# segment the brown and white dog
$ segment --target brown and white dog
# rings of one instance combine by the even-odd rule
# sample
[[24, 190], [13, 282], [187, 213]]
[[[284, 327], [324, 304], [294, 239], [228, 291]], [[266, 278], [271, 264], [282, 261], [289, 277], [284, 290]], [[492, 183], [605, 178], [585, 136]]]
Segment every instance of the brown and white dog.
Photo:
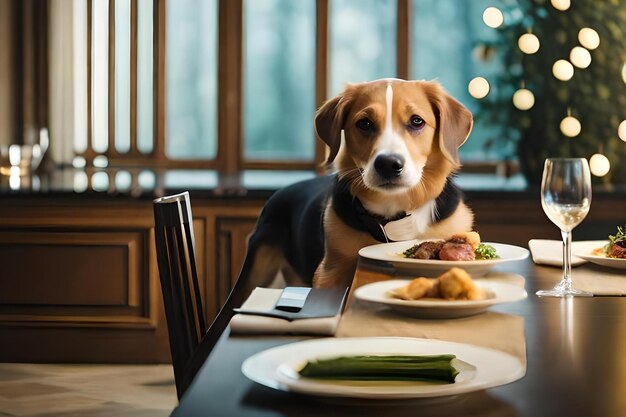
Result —
[[374, 243], [425, 238], [445, 238], [455, 233], [472, 230], [473, 215], [463, 202], [461, 191], [452, 183], [451, 176], [459, 167], [458, 149], [465, 142], [472, 128], [473, 118], [469, 111], [434, 82], [385, 79], [360, 84], [348, 85], [343, 93], [327, 101], [317, 112], [315, 123], [317, 136], [329, 146], [328, 164], [334, 162], [335, 174], [297, 183], [278, 191], [267, 201], [250, 241], [241, 276], [257, 285], [267, 285], [280, 269], [290, 285], [292, 276], [300, 278], [300, 283], [323, 287], [349, 284], [355, 271], [359, 249]]

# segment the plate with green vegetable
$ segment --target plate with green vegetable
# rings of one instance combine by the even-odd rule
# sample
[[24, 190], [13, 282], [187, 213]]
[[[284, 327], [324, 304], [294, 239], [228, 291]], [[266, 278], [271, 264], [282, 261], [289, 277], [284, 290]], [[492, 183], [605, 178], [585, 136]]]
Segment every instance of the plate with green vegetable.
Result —
[[610, 241], [603, 241], [585, 241], [573, 242], [572, 247], [572, 252], [577, 256], [585, 260], [595, 264], [611, 268], [620, 269], [626, 269], [626, 258], [617, 258], [608, 256], [605, 249], [610, 243]]
[[524, 376], [526, 369], [519, 359], [503, 352], [471, 345], [427, 339], [384, 337], [364, 338], [330, 338], [302, 341], [269, 349], [251, 356], [242, 364], [242, 371], [246, 377], [258, 383], [275, 389], [313, 395], [377, 399], [401, 399], [438, 397], [461, 394], [510, 383]]
[[413, 240], [371, 245], [359, 250], [359, 255], [365, 258], [389, 262], [398, 272], [409, 275], [416, 275], [428, 277], [435, 277], [439, 275], [453, 267], [461, 267], [474, 277], [484, 276], [495, 266], [505, 263], [524, 259], [529, 256], [529, 251], [524, 248], [508, 244], [489, 242], [482, 242], [474, 251], [475, 260], [415, 259], [407, 256], [407, 252], [427, 241], [421, 240]]

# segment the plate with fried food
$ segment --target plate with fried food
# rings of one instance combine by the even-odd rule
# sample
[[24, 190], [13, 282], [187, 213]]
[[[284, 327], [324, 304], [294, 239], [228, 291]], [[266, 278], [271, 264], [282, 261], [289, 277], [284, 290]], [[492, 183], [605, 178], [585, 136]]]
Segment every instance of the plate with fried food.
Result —
[[529, 251], [524, 248], [507, 244], [488, 242], [482, 242], [479, 234], [475, 232], [467, 232], [453, 235], [446, 239], [416, 240], [378, 244], [365, 247], [359, 251], [359, 255], [365, 258], [388, 262], [392, 264], [397, 271], [410, 274], [418, 274], [425, 277], [435, 277], [454, 267], [461, 267], [473, 276], [477, 277], [485, 275], [496, 265], [512, 261], [522, 260], [529, 256]]
[[572, 251], [576, 256], [595, 264], [607, 267], [619, 269], [626, 269], [626, 226], [622, 227], [617, 227], [617, 233], [614, 235], [609, 235], [608, 240], [588, 241], [580, 241], [572, 243]]
[[465, 317], [482, 313], [493, 305], [518, 301], [527, 298], [527, 293], [523, 287], [517, 285], [486, 279], [472, 279], [465, 270], [455, 267], [435, 278], [418, 277], [412, 280], [395, 279], [368, 284], [356, 289], [354, 294], [357, 299], [364, 301], [383, 305], [405, 315], [419, 318], [432, 319], [443, 319]]

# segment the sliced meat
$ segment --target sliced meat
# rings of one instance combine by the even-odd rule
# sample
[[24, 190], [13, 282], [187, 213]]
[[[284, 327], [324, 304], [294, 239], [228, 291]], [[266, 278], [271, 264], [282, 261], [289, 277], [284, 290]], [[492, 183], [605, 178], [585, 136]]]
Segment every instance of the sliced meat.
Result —
[[626, 259], [626, 248], [622, 247], [618, 244], [614, 244], [610, 246], [608, 253], [607, 252], [608, 257]]
[[439, 253], [441, 249], [445, 242], [437, 241], [427, 241], [420, 244], [415, 251], [413, 257], [417, 259], [439, 259]]
[[471, 245], [466, 243], [457, 243], [449, 241], [444, 244], [439, 252], [439, 259], [443, 260], [454, 261], [464, 261], [475, 260], [475, 255]]

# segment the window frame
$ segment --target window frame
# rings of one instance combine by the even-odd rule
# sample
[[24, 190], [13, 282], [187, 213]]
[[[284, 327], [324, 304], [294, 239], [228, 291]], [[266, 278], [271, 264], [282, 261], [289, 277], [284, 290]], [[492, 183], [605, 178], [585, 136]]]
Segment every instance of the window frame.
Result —
[[[214, 159], [172, 159], [166, 155], [166, 60], [167, 56], [166, 37], [167, 0], [153, 0], [153, 122], [154, 126], [153, 149], [151, 153], [141, 153], [137, 146], [137, 4], [138, 0], [130, 0], [131, 8], [131, 111], [130, 150], [126, 153], [117, 152], [115, 145], [115, 0], [109, 0], [109, 52], [108, 119], [109, 126], [108, 147], [107, 152], [99, 153], [94, 151], [92, 143], [92, 50], [92, 10], [93, 0], [87, 0], [87, 149], [83, 152], [75, 152], [75, 156], [82, 156], [90, 166], [96, 156], [103, 155], [107, 157], [109, 166], [122, 168], [127, 167], [194, 169], [214, 169], [223, 174], [235, 174], [245, 170], [259, 169], [278, 170], [315, 170], [321, 173], [325, 171], [324, 165], [327, 149], [321, 140], [315, 140], [314, 160], [309, 161], [269, 160], [245, 160], [243, 151], [245, 144], [243, 133], [243, 77], [244, 53], [243, 0], [217, 0], [218, 15], [217, 20], [217, 151]], [[315, 105], [318, 109], [328, 98], [328, 87], [330, 62], [329, 41], [329, 0], [316, 0], [315, 93]], [[397, 8], [396, 43], [396, 77], [406, 79], [410, 76], [411, 48], [411, 0], [395, 0]], [[494, 172], [499, 164], [476, 163], [465, 167], [463, 171], [482, 172]]]

